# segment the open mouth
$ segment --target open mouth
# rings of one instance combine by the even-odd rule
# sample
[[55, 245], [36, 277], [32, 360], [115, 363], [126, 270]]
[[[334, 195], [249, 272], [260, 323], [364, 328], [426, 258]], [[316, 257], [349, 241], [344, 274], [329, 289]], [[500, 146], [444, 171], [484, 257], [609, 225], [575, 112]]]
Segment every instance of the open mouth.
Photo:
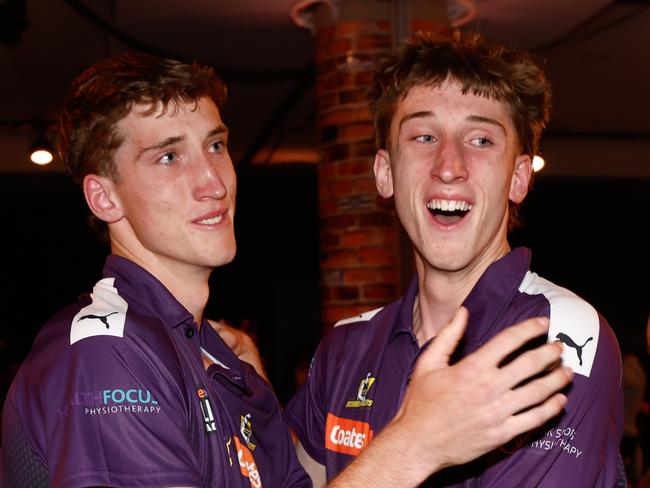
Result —
[[456, 223], [463, 219], [472, 208], [472, 206], [469, 202], [461, 200], [431, 199], [426, 205], [435, 220], [442, 225], [451, 225]]

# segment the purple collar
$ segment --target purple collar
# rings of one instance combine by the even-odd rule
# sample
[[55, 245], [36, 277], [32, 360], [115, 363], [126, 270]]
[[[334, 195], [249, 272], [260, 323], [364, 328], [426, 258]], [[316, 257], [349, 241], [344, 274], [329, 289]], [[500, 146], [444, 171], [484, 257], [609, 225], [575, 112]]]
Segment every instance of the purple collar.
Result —
[[[470, 319], [465, 335], [465, 339], [471, 342], [482, 342], [492, 328], [493, 324], [501, 315], [515, 293], [529, 268], [531, 253], [529, 249], [522, 247], [517, 247], [489, 266], [464, 301], [463, 305], [470, 311]], [[404, 295], [400, 300], [399, 309], [393, 332], [393, 337], [401, 333], [412, 333], [412, 317], [414, 302], [418, 292], [418, 279], [417, 274], [411, 281]]]

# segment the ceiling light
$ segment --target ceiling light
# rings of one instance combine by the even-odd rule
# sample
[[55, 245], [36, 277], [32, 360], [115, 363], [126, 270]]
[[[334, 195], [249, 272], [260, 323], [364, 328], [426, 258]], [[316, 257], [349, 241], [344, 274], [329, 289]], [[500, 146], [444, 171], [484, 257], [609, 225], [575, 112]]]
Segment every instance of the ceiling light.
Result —
[[35, 138], [30, 146], [30, 160], [37, 165], [46, 165], [53, 161], [53, 151], [50, 144], [45, 135], [44, 131], [39, 131], [38, 135]]

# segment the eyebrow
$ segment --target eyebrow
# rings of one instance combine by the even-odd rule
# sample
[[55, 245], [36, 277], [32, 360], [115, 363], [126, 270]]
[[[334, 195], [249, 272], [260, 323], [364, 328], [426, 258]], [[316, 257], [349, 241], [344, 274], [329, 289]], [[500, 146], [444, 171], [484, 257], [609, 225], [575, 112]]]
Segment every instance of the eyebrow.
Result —
[[467, 120], [477, 122], [490, 124], [499, 127], [507, 136], [507, 130], [504, 124], [497, 120], [489, 117], [480, 116], [476, 115], [471, 115], [467, 117]]
[[402, 126], [408, 121], [416, 118], [435, 117], [435, 113], [432, 111], [419, 111], [407, 115], [402, 118], [399, 123], [398, 130], [401, 131]]
[[[186, 140], [185, 134], [180, 136], [172, 136], [165, 139], [159, 142], [141, 149], [135, 159], [136, 161], [141, 158], [144, 153], [161, 149], [185, 140]], [[208, 132], [206, 138], [209, 138], [219, 134], [228, 134], [228, 128], [224, 125], [220, 125]]]
[[[485, 123], [499, 127], [507, 136], [507, 131], [505, 125], [499, 121], [495, 119], [488, 117], [477, 115], [471, 115], [465, 118], [468, 121], [474, 122]], [[401, 132], [401, 127], [407, 122], [413, 119], [418, 118], [435, 117], [436, 115], [434, 111], [419, 111], [407, 115], [400, 120], [399, 125], [399, 129]]]

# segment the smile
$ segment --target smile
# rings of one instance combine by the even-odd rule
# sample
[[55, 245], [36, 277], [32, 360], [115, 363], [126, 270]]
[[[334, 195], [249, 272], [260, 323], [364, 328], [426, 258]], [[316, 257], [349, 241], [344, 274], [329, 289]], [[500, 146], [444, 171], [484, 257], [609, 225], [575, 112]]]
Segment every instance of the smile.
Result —
[[426, 203], [426, 207], [431, 213], [435, 220], [441, 224], [448, 225], [455, 223], [462, 219], [472, 208], [472, 204], [466, 201], [462, 200], [432, 199]]
[[220, 223], [223, 218], [223, 214], [221, 214], [214, 217], [201, 220], [198, 221], [199, 224], [206, 225], [212, 225]]

